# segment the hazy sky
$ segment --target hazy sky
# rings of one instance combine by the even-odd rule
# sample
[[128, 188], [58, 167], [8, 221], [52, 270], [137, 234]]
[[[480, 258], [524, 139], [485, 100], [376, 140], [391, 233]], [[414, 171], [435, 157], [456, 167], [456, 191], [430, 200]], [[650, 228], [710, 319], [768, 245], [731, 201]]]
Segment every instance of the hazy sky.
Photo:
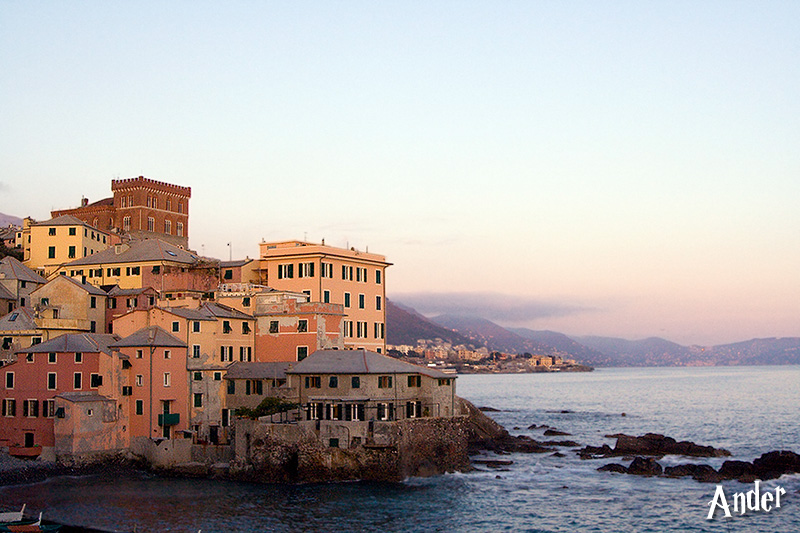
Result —
[[0, 212], [46, 220], [50, 210], [110, 196], [110, 179], [142, 176], [192, 187], [190, 246], [224, 259], [231, 241], [234, 257], [256, 256], [258, 241], [303, 238], [385, 254], [393, 265], [387, 276], [389, 297], [431, 313], [480, 310], [499, 323], [565, 332], [639, 338], [653, 335], [684, 343], [722, 343], [759, 336], [800, 336], [800, 2], [555, 2], [334, 2], [0, 2]]

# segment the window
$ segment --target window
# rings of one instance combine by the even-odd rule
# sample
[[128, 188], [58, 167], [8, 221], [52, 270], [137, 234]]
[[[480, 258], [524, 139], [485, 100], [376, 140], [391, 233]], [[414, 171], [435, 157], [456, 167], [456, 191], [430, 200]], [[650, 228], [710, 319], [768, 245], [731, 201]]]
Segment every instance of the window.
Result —
[[90, 333], [96, 333], [96, 321], [90, 321]]
[[388, 403], [377, 403], [377, 418], [380, 420], [392, 420], [394, 413], [394, 404]]
[[437, 380], [438, 386], [449, 386], [450, 384], [450, 379], [445, 379], [439, 379]]
[[156, 265], [152, 267], [152, 273], [155, 274], [159, 274], [160, 272], [160, 265]]
[[127, 232], [130, 231], [131, 223], [131, 218], [130, 216], [127, 216], [123, 217], [123, 230]]
[[410, 401], [406, 403], [406, 414], [407, 418], [417, 418], [421, 416], [422, 412], [422, 405], [420, 401]]
[[342, 265], [342, 280], [346, 280], [351, 281], [353, 280], [353, 267], [351, 266]]
[[350, 297], [350, 293], [345, 292], [344, 295], [344, 306], [345, 308], [349, 308], [351, 304]]
[[39, 404], [38, 400], [32, 399], [23, 401], [23, 416], [26, 417], [34, 418], [38, 417], [38, 410]]
[[148, 217], [147, 219], [147, 223], [148, 231], [152, 232], [156, 231], [154, 229], [155, 225], [155, 221], [153, 217]]
[[168, 371], [163, 374], [163, 383], [164, 387], [170, 387], [171, 385], [171, 375]]
[[338, 377], [336, 376], [330, 376], [329, 379], [329, 385], [328, 383], [329, 388], [338, 388]]
[[322, 262], [321, 265], [321, 277], [328, 278], [333, 278], [333, 264], [329, 263]]
[[323, 295], [323, 303], [330, 303], [330, 291], [328, 290], [324, 290]]
[[76, 236], [76, 228], [74, 227], [69, 227], [68, 230], [68, 235], [71, 236]]
[[279, 322], [276, 320], [272, 320], [274, 321], [270, 321], [269, 332], [270, 333], [278, 333], [279, 331]]
[[279, 264], [278, 267], [278, 279], [293, 278], [293, 264]]
[[56, 353], [52, 352], [51, 352], [49, 353], [48, 354], [48, 363], [51, 364], [56, 364]]
[[182, 202], [178, 202], [178, 213], [183, 213], [183, 204]]
[[135, 414], [137, 415], [141, 415], [143, 414], [143, 410], [144, 402], [143, 400], [136, 400], [135, 403]]
[[164, 350], [164, 359], [170, 359], [171, 357], [171, 350]]
[[384, 337], [384, 324], [382, 323], [374, 323], [374, 338], [379, 339], [383, 339]]
[[142, 359], [143, 357], [143, 350], [137, 348], [135, 357], [138, 359]]
[[375, 275], [376, 284], [381, 284], [382, 272], [381, 270], [377, 269], [376, 268]]
[[302, 319], [298, 321], [297, 331], [300, 332], [307, 332], [308, 330], [308, 322], [306, 319]]
[[135, 380], [135, 384], [138, 388], [139, 387], [143, 386], [143, 375], [136, 375]]
[[379, 311], [382, 309], [382, 300], [381, 296], [376, 296], [376, 310], [380, 310]]
[[367, 332], [368, 328], [367, 327], [368, 325], [366, 321], [358, 321], [357, 324], [357, 338], [367, 338]]
[[93, 388], [101, 387], [103, 382], [102, 375], [93, 373], [91, 374], [90, 375], [90, 387]]
[[365, 295], [363, 294], [359, 294], [358, 297], [359, 305], [359, 309], [365, 309]]
[[251, 393], [251, 381], [249, 380], [245, 380], [245, 393], [246, 395], [250, 395]]
[[170, 235], [172, 231], [172, 224], [170, 220], [165, 220], [164, 223], [164, 233], [168, 235]]
[[200, 393], [194, 393], [193, 398], [194, 402], [194, 408], [198, 408], [202, 407], [202, 394]]
[[306, 346], [298, 346], [296, 351], [297, 355], [297, 361], [301, 361], [304, 359], [308, 356], [308, 347]]
[[4, 350], [9, 350], [11, 347], [13, 343], [13, 338], [11, 337], [3, 337], [2, 348]]
[[342, 321], [343, 325], [343, 333], [345, 337], [352, 338], [353, 336], [353, 322], [348, 320]]
[[420, 387], [421, 385], [421, 376], [419, 375], [411, 375], [409, 376], [408, 377], [408, 387]]
[[231, 379], [229, 379], [227, 383], [227, 394], [235, 394], [235, 381]]
[[55, 249], [56, 251], [55, 246], [52, 246], [48, 247], [48, 258], [50, 259], [54, 259], [56, 254]]
[[68, 251], [68, 257], [71, 258], [75, 258], [76, 256], [76, 247], [74, 246], [69, 246]]
[[170, 211], [172, 210], [171, 199], [167, 199], [166, 202], [166, 208], [164, 208], [168, 211]]
[[242, 306], [245, 307], [250, 307], [250, 301], [251, 301], [250, 297], [243, 297], [242, 302]]
[[360, 388], [360, 377], [358, 376], [352, 376], [351, 379], [351, 388]]
[[40, 337], [32, 337], [31, 342], [32, 345], [37, 345], [41, 343], [42, 342], [42, 338]]
[[5, 388], [9, 390], [13, 390], [14, 388], [15, 377], [15, 373], [11, 371], [7, 371], [6, 374]]
[[53, 418], [55, 415], [55, 399], [47, 399], [43, 400], [42, 409], [42, 416], [46, 418]]
[[381, 388], [391, 388], [392, 386], [392, 376], [379, 376], [378, 379], [378, 387]]
[[225, 320], [224, 322], [223, 320], [223, 333], [226, 334], [230, 334], [232, 331], [231, 324], [230, 326], [230, 321]]
[[200, 321], [193, 321], [192, 326], [192, 331], [196, 333], [197, 333], [201, 331], [200, 328], [201, 326]]
[[54, 227], [50, 227], [52, 228], [49, 228], [48, 232], [50, 236], [55, 236], [56, 234], [56, 228]]
[[179, 332], [179, 322], [177, 321], [173, 321], [172, 324], [172, 331], [175, 332]]
[[15, 399], [10, 399], [8, 398], [3, 400], [2, 407], [2, 416], [7, 417], [12, 417], [16, 416], [16, 404]]
[[367, 282], [367, 268], [357, 267], [356, 270], [356, 281], [361, 282]]
[[314, 277], [314, 262], [308, 262], [304, 263], [298, 263], [298, 278]]
[[261, 380], [254, 380], [253, 384], [255, 393], [259, 395], [263, 395], [263, 381]]
[[133, 390], [131, 386], [123, 386], [122, 389], [122, 396], [131, 396], [132, 394], [132, 390]]
[[57, 374], [52, 372], [47, 374], [47, 389], [50, 390], [56, 390], [57, 386]]
[[321, 376], [305, 376], [305, 388], [321, 388]]
[[200, 345], [193, 345], [192, 348], [192, 357], [195, 358], [200, 358], [201, 353], [201, 349]]
[[213, 380], [216, 381], [221, 381], [222, 377], [222, 373], [220, 372], [214, 372], [213, 375]]
[[182, 237], [184, 233], [184, 226], [182, 222], [177, 222], [177, 230], [176, 232], [177, 236]]
[[80, 390], [82, 387], [82, 373], [78, 372], [74, 374], [74, 379], [73, 388], [76, 390]]
[[242, 334], [248, 334], [252, 331], [248, 322], [242, 322]]

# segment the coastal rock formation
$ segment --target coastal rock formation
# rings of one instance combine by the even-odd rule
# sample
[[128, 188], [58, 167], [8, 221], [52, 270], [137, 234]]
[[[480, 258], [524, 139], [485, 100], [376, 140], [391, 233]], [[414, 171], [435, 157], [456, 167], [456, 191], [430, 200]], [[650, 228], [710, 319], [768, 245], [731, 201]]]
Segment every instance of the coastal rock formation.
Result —
[[729, 451], [722, 449], [717, 449], [710, 446], [702, 446], [689, 441], [677, 441], [673, 438], [659, 434], [649, 433], [639, 437], [620, 434], [616, 436], [617, 440], [613, 450], [607, 444], [600, 447], [587, 446], [578, 452], [582, 458], [600, 457], [648, 456], [659, 457], [666, 455], [681, 455], [693, 457], [725, 457], [731, 455]]
[[624, 473], [638, 475], [662, 475], [666, 477], [691, 477], [697, 481], [717, 483], [724, 480], [736, 480], [746, 483], [751, 483], [757, 479], [762, 480], [775, 479], [785, 474], [800, 473], [800, 455], [791, 451], [773, 451], [764, 454], [752, 462], [733, 460], [725, 461], [717, 471], [709, 465], [701, 464], [683, 464], [664, 468], [662, 474], [661, 465], [652, 458], [636, 457], [628, 468], [620, 464], [613, 463], [602, 466], [597, 470], [619, 473]]

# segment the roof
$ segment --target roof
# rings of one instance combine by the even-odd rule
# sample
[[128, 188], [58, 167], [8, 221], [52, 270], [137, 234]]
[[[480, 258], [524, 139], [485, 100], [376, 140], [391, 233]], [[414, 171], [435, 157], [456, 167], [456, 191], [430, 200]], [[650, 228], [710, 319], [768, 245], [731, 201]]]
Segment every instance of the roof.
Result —
[[94, 392], [79, 392], [64, 392], [56, 395], [57, 398], [61, 398], [74, 403], [83, 402], [109, 401], [112, 399]]
[[389, 374], [393, 373], [414, 374], [422, 374], [434, 378], [453, 378], [453, 375], [408, 363], [380, 354], [365, 350], [320, 350], [313, 353], [286, 372], [290, 374]]
[[171, 335], [161, 328], [157, 326], [152, 326], [142, 329], [123, 339], [110, 345], [111, 348], [134, 347], [150, 346], [151, 347], [169, 347], [186, 348], [187, 346], [184, 342]]
[[241, 267], [252, 262], [254, 259], [248, 259], [228, 261], [223, 261], [219, 264], [221, 268], [232, 268]]
[[27, 331], [39, 329], [34, 319], [33, 313], [30, 309], [22, 307], [23, 308], [18, 308], [0, 318], [0, 331], [6, 332], [13, 331]]
[[[90, 294], [101, 296], [107, 296], [107, 293], [105, 291], [98, 287], [87, 283], [83, 283], [71, 277], [64, 275], [58, 275], [49, 281], [48, 284], [53, 283], [60, 282], [57, 280], [64, 280], [72, 283], [85, 291]], [[31, 292], [36, 292], [40, 291], [46, 287], [41, 287]]]
[[158, 307], [161, 309], [172, 314], [188, 320], [209, 321], [214, 321], [215, 318], [202, 310], [202, 309], [170, 307]]
[[85, 226], [83, 225], [89, 226], [84, 221], [72, 215], [62, 215], [46, 221], [37, 222], [32, 225], [37, 226], [71, 226], [78, 225]]
[[151, 287], [133, 288], [127, 289], [123, 289], [118, 286], [120, 285], [104, 285], [100, 287], [106, 291], [109, 296], [128, 296], [139, 295], [148, 292], [156, 293], [155, 289]]
[[52, 339], [19, 351], [16, 353], [48, 353], [52, 352], [67, 353], [81, 352], [86, 353], [98, 353], [102, 352], [111, 355], [112, 351], [110, 345], [119, 340], [119, 336], [111, 334], [101, 334], [81, 333], [79, 334], [64, 334]]
[[112, 246], [107, 249], [66, 264], [66, 266], [96, 265], [105, 264], [140, 262], [153, 261], [162, 261], [187, 264], [194, 264], [200, 260], [196, 255], [169, 243], [158, 239], [148, 239], [139, 241], [133, 241], [129, 244]]
[[286, 376], [286, 372], [292, 363], [290, 362], [235, 362], [227, 370], [225, 379], [284, 379]]
[[16, 300], [15, 296], [11, 293], [2, 285], [0, 285], [0, 299], [5, 300]]
[[214, 302], [206, 302], [196, 309], [189, 308], [169, 307], [161, 308], [166, 311], [177, 316], [191, 320], [202, 320], [211, 321], [222, 318], [241, 319], [254, 320], [254, 317], [231, 308]]
[[33, 283], [45, 284], [47, 280], [23, 264], [15, 258], [10, 256], [7, 256], [0, 260], [0, 278], [11, 279], [16, 279], [20, 281], [32, 282]]

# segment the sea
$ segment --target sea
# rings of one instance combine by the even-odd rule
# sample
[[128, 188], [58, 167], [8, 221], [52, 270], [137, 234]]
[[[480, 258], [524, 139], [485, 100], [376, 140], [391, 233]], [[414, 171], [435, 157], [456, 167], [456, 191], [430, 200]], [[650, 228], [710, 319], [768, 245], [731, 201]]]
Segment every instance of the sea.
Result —
[[[0, 508], [16, 508], [24, 504], [53, 520], [117, 531], [157, 532], [348, 531], [413, 532], [417, 531], [634, 532], [800, 532], [800, 474], [760, 483], [760, 493], [784, 489], [780, 508], [732, 514], [728, 519], [719, 509], [711, 520], [707, 518], [717, 485], [689, 479], [651, 478], [597, 471], [600, 466], [620, 459], [579, 459], [574, 448], [560, 448], [562, 457], [546, 454], [484, 455], [488, 459], [511, 460], [511, 465], [426, 478], [410, 478], [401, 483], [258, 484], [158, 477], [154, 475], [58, 477], [34, 484], [0, 487]], [[770, 450], [791, 450], [800, 453], [800, 366], [657, 368], [602, 368], [590, 373], [548, 373], [501, 375], [460, 375], [457, 381], [458, 394], [477, 405], [499, 410], [488, 413], [512, 433], [547, 441], [542, 429], [528, 427], [546, 425], [571, 434], [554, 440], [570, 439], [585, 445], [615, 444], [607, 435], [617, 433], [636, 435], [652, 432], [729, 450], [733, 459], [750, 461]], [[719, 467], [724, 459], [696, 459], [668, 456], [658, 461], [665, 467], [690, 461]], [[754, 485], [728, 480], [719, 485], [731, 501], [734, 493], [754, 490]]]

